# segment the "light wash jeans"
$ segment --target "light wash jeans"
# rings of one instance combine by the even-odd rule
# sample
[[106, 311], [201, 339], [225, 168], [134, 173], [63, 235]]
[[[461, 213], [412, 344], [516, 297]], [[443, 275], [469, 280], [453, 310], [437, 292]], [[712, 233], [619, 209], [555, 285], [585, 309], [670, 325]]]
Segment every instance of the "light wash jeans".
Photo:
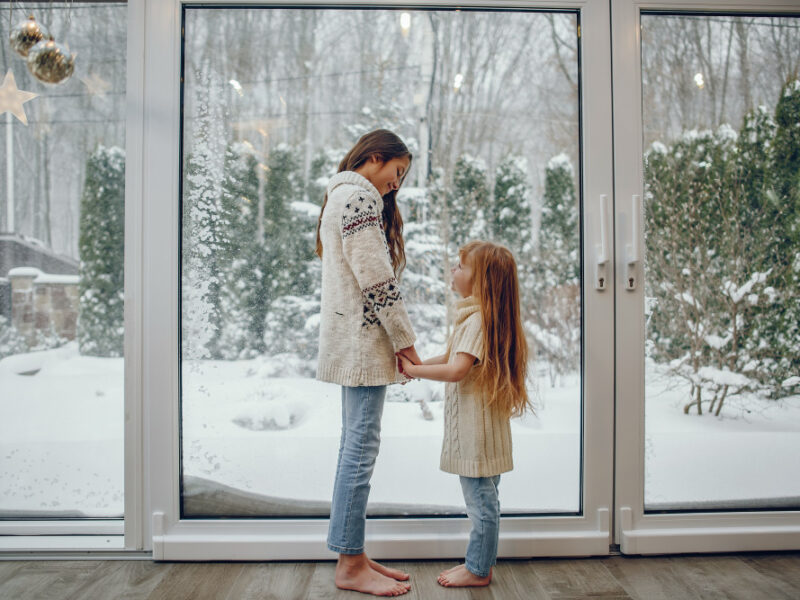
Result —
[[471, 521], [472, 527], [466, 553], [465, 565], [468, 571], [480, 577], [487, 577], [492, 566], [496, 564], [500, 519], [500, 505], [498, 495], [498, 490], [500, 475], [479, 478], [460, 476], [460, 480], [467, 509], [467, 514]]
[[363, 387], [352, 387], [342, 386], [342, 431], [331, 508], [330, 522], [327, 542], [330, 550], [342, 554], [359, 554], [364, 552], [366, 510], [370, 487], [370, 482], [380, 445], [380, 428], [386, 390], [386, 386]]

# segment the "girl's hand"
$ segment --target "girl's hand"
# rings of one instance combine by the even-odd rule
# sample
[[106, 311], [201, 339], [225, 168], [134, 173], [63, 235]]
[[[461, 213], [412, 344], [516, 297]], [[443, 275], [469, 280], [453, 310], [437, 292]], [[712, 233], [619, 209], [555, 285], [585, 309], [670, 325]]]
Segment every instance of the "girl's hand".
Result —
[[399, 369], [401, 373], [410, 379], [413, 379], [414, 377], [413, 373], [415, 366], [405, 355], [398, 353], [397, 355], [398, 359]]

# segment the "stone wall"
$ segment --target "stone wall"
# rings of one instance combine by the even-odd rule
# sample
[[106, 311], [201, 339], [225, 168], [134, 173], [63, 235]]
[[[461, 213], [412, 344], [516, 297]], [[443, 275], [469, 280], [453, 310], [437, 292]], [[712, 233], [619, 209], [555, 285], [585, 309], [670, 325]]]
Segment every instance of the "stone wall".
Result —
[[79, 275], [54, 275], [44, 273], [38, 269], [30, 267], [19, 267], [9, 270], [8, 277], [11, 283], [11, 305], [12, 323], [20, 334], [25, 337], [29, 345], [34, 345], [38, 334], [48, 337], [54, 335], [67, 340], [74, 340], [76, 335], [79, 300]]

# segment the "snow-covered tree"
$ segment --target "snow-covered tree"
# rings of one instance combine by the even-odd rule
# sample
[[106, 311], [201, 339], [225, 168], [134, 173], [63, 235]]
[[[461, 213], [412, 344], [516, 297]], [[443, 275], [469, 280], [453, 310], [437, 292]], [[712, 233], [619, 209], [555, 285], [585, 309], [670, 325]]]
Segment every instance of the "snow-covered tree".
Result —
[[184, 359], [220, 357], [220, 325], [221, 257], [228, 252], [230, 241], [229, 235], [230, 217], [223, 203], [224, 158], [226, 146], [221, 93], [224, 83], [208, 76], [210, 69], [201, 69], [196, 78], [203, 84], [197, 86], [198, 98], [197, 116], [192, 133], [191, 153], [186, 161], [184, 183], [182, 260], [182, 349]]
[[574, 171], [566, 154], [559, 154], [548, 162], [545, 175], [545, 185], [538, 241], [538, 257], [522, 284], [526, 319], [536, 345], [536, 353], [548, 365], [552, 385], [557, 376], [578, 370], [580, 359], [580, 261], [579, 255], [580, 223], [574, 184]]
[[528, 257], [531, 249], [532, 223], [529, 193], [527, 160], [522, 156], [508, 155], [501, 162], [496, 169], [493, 201], [488, 210], [487, 220], [492, 239], [507, 246], [519, 260], [523, 256]]
[[489, 190], [487, 184], [487, 169], [484, 161], [464, 153], [456, 162], [453, 173], [452, 191], [446, 195], [448, 219], [447, 226], [449, 230], [449, 247], [453, 253], [470, 240], [486, 237], [486, 213], [489, 201]]
[[81, 354], [108, 357], [122, 357], [124, 337], [124, 222], [125, 158], [123, 149], [99, 146], [87, 161], [85, 182], [81, 202], [79, 249], [80, 255], [79, 314], [77, 326], [77, 334]]

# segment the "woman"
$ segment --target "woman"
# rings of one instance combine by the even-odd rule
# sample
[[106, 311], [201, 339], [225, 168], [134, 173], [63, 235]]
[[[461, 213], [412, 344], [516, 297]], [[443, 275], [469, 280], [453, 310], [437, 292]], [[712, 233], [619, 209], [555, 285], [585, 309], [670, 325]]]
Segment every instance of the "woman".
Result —
[[405, 265], [401, 215], [396, 204], [396, 193], [410, 167], [412, 156], [400, 138], [388, 130], [377, 130], [364, 135], [341, 161], [337, 173], [329, 182], [317, 229], [317, 253], [322, 259], [322, 290], [318, 379], [342, 385], [342, 432], [331, 509], [328, 547], [339, 554], [335, 578], [336, 587], [384, 596], [402, 595], [409, 590], [408, 574], [376, 564], [364, 553], [364, 535], [369, 484], [380, 444], [380, 424], [387, 385], [407, 380], [398, 370], [396, 353], [400, 353], [416, 364], [421, 362], [413, 345], [416, 339], [401, 295], [397, 278]]

